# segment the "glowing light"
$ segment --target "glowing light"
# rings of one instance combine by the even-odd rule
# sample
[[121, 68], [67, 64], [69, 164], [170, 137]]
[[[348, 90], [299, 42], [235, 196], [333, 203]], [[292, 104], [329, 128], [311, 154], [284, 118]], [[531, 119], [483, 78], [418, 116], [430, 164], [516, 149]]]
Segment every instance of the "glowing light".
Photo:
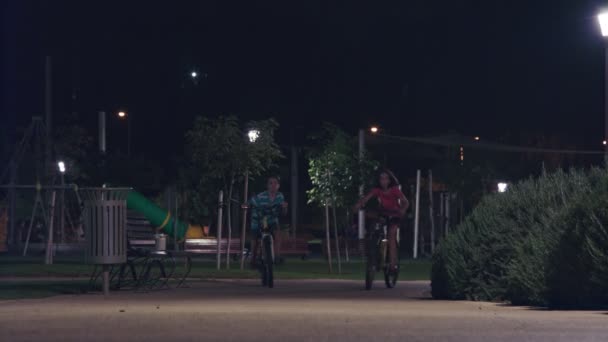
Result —
[[198, 73], [196, 71], [192, 71], [191, 73], [191, 77], [193, 78], [197, 78], [198, 77]]
[[123, 118], [125, 118], [127, 115], [128, 114], [124, 111], [119, 111], [118, 113], [118, 117]]
[[250, 142], [254, 143], [259, 137], [260, 135], [260, 131], [258, 130], [250, 130], [248, 133], [248, 137]]
[[500, 182], [497, 184], [497, 188], [499, 193], [503, 193], [507, 191], [508, 185], [509, 184], [502, 182]]
[[601, 33], [603, 37], [608, 37], [608, 12], [604, 12], [602, 13], [601, 13], [597, 16], [599, 24], [601, 29]]
[[371, 133], [375, 134], [379, 132], [379, 128], [376, 126], [372, 126], [370, 129]]
[[476, 141], [480, 141], [480, 137], [479, 136], [475, 136], [474, 139]]
[[602, 144], [605, 145], [607, 145], [607, 141], [605, 140], [603, 140]]
[[62, 161], [58, 161], [57, 164], [58, 168], [61, 173], [65, 173], [66, 169], [65, 163]]

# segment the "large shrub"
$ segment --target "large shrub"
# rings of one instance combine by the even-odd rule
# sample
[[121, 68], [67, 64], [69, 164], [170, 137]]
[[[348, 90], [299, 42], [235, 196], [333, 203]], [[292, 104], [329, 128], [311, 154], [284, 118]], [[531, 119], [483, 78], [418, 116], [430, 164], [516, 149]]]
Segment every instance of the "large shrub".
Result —
[[[604, 170], [594, 169], [590, 171], [558, 172], [535, 179], [529, 179], [511, 187], [507, 193], [488, 195], [457, 230], [442, 242], [434, 256], [432, 275], [432, 291], [435, 298], [486, 300], [508, 300], [517, 304], [530, 304], [545, 305], [552, 304], [559, 295], [554, 295], [551, 278], [558, 274], [555, 262], [549, 262], [556, 258], [555, 253], [564, 243], [561, 238], [577, 222], [583, 222], [580, 211], [594, 199], [607, 191], [608, 173]], [[597, 259], [603, 257], [590, 247], [578, 246], [589, 249]], [[598, 218], [599, 222], [608, 222], [608, 216]], [[589, 215], [584, 222], [592, 222]]]
[[566, 221], [568, 224], [556, 247], [550, 254], [548, 261], [548, 301], [551, 305], [584, 308], [608, 305], [608, 195], [605, 191], [596, 191], [593, 195], [574, 206], [570, 211]]

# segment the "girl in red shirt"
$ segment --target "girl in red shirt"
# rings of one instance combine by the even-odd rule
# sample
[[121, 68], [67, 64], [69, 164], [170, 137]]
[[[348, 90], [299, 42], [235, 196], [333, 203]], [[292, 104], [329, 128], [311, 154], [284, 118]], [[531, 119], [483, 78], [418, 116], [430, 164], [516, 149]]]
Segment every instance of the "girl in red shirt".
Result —
[[397, 268], [397, 232], [401, 219], [405, 214], [409, 206], [409, 202], [399, 188], [399, 182], [390, 170], [382, 170], [378, 175], [378, 184], [372, 190], [355, 205], [355, 210], [358, 210], [366, 205], [371, 198], [377, 198], [379, 202], [379, 214], [389, 218], [388, 243], [391, 268]]

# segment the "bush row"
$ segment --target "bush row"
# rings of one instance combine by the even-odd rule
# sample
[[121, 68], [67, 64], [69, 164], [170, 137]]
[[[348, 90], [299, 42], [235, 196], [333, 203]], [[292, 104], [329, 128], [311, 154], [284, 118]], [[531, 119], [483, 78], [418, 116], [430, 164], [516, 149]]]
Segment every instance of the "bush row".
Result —
[[594, 307], [608, 305], [608, 172], [603, 169], [592, 169], [587, 171], [575, 170], [567, 172], [561, 171], [534, 179], [530, 179], [511, 186], [506, 193], [487, 195], [467, 219], [451, 234], [441, 242], [433, 257], [432, 280], [432, 293], [434, 298], [506, 301], [520, 305]]

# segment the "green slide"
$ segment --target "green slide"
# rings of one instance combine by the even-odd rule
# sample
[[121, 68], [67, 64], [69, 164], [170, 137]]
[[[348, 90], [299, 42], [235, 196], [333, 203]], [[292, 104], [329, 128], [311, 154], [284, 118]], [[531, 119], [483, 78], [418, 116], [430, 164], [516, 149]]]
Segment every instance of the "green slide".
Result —
[[186, 238], [203, 238], [203, 231], [200, 226], [190, 225], [175, 219], [170, 212], [161, 208], [151, 201], [146, 198], [138, 192], [131, 190], [127, 198], [127, 208], [138, 212], [145, 216], [148, 221], [156, 228], [157, 232], [162, 232], [170, 236], [175, 236], [178, 240], [182, 240]]

